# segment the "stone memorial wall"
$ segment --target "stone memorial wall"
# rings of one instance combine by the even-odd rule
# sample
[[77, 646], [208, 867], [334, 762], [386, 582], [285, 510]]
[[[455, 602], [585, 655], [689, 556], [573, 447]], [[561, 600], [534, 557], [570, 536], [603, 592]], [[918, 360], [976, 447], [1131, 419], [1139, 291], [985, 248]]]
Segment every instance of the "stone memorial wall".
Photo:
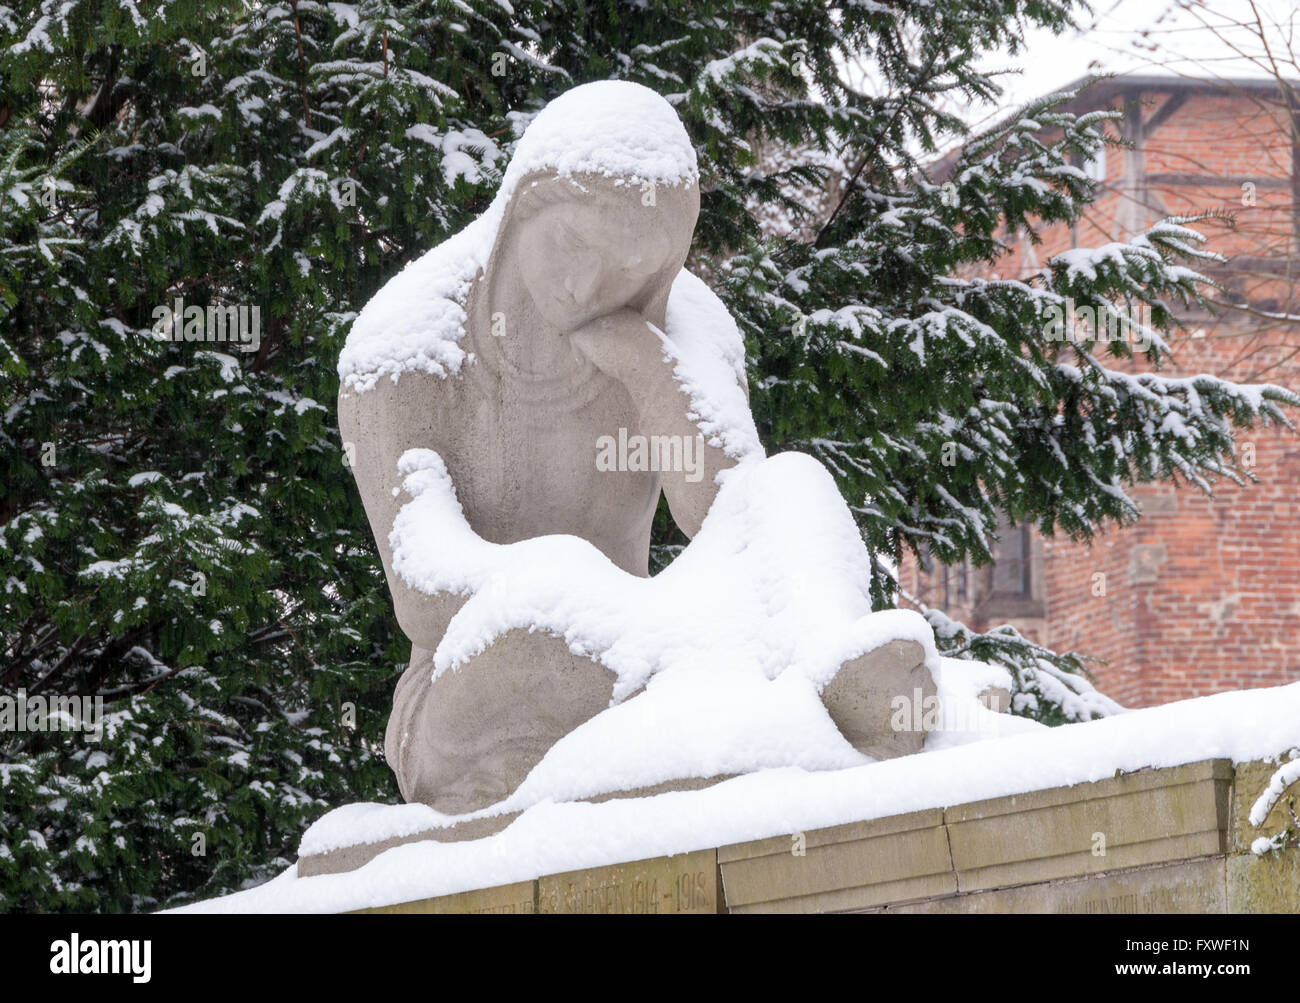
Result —
[[395, 913], [577, 913], [912, 912], [1175, 913], [1300, 912], [1300, 849], [1258, 856], [1249, 851], [1254, 838], [1284, 827], [1287, 797], [1281, 798], [1261, 827], [1249, 824], [1249, 810], [1276, 767], [1260, 762], [1233, 765], [1228, 759], [1212, 759], [1171, 768], [1143, 770], [1100, 781], [901, 815], [671, 856], [542, 877], [533, 881], [366, 910]]

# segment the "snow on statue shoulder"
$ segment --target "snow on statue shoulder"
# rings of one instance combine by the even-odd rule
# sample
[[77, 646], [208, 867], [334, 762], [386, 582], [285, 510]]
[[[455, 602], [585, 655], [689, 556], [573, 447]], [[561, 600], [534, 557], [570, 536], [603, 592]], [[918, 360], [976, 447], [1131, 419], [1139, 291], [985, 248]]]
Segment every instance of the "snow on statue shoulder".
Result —
[[[938, 659], [925, 621], [911, 613], [870, 613], [867, 552], [829, 474], [811, 459], [794, 453], [765, 459], [748, 406], [741, 335], [717, 297], [684, 267], [700, 203], [694, 153], [672, 106], [643, 86], [613, 82], [579, 86], [544, 108], [521, 138], [498, 195], [482, 218], [396, 275], [360, 313], [340, 359], [339, 422], [412, 657], [396, 691], [385, 749], [405, 797], [454, 816], [476, 813], [501, 816], [542, 800], [661, 789], [776, 766], [828, 769], [920, 749], [924, 726], [898, 728], [897, 700], [933, 699]], [[661, 491], [691, 544], [663, 575], [646, 577], [651, 525]]]

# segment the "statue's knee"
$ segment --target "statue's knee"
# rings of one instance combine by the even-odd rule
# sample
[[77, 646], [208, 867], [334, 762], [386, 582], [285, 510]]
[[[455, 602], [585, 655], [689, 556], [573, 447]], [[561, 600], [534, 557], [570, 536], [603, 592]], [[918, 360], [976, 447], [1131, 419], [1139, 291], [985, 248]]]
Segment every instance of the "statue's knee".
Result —
[[399, 685], [389, 726], [387, 756], [405, 800], [426, 803], [447, 814], [459, 814], [487, 807], [510, 795], [556, 742], [610, 705], [616, 675], [592, 659], [572, 654], [562, 640], [546, 633], [512, 630], [494, 640], [484, 651], [433, 679], [432, 659], [411, 666]]
[[822, 693], [822, 700], [837, 728], [857, 750], [875, 758], [891, 758], [921, 751], [927, 733], [938, 726], [937, 684], [925, 662], [925, 650], [915, 641], [895, 640], [845, 663]]

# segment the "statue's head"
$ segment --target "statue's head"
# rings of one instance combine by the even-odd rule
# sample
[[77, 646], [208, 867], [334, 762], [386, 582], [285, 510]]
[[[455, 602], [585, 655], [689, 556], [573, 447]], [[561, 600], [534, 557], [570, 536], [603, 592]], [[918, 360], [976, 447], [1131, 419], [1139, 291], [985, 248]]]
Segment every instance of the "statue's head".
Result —
[[553, 174], [536, 176], [518, 194], [503, 230], [517, 245], [517, 272], [543, 319], [563, 330], [572, 330], [598, 317], [629, 305], [651, 319], [662, 312], [672, 283], [688, 255], [699, 206], [698, 188], [693, 185], [659, 189], [638, 187], [625, 180], [592, 175], [563, 178]]
[[516, 149], [502, 186], [503, 213], [487, 271], [502, 267], [519, 279], [544, 323], [566, 331], [628, 305], [660, 324], [670, 288], [688, 254], [699, 207], [698, 178], [694, 151], [675, 111], [662, 97], [639, 85], [623, 82], [604, 82], [577, 87], [551, 102], [530, 125]]
[[[563, 335], [599, 316], [628, 305], [662, 328], [668, 293], [687, 254], [699, 204], [697, 163], [694, 149], [673, 107], [651, 89], [622, 80], [579, 85], [555, 99], [539, 112], [519, 140], [492, 205], [470, 225], [407, 266], [372, 297], [353, 324], [338, 363], [345, 388], [370, 389], [382, 375], [396, 379], [402, 372], [421, 371], [443, 376], [458, 370], [469, 349], [486, 362], [508, 354], [516, 371], [533, 373], [554, 369], [566, 346], [553, 341], [492, 337], [518, 323], [520, 331], [548, 327]], [[494, 317], [499, 310], [506, 324], [500, 329]]]

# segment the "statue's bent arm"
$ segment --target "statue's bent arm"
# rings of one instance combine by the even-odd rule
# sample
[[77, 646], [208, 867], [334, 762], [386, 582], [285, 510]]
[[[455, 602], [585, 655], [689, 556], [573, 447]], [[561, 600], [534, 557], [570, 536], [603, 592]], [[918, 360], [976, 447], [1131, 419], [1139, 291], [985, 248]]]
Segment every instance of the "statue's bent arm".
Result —
[[660, 471], [661, 483], [675, 523], [690, 539], [696, 535], [718, 491], [717, 474], [737, 464], [719, 445], [714, 444], [691, 417], [691, 399], [675, 377], [676, 362], [667, 354], [662, 340], [640, 313], [626, 308], [596, 320], [571, 337], [579, 349], [600, 368], [624, 384], [638, 411], [642, 430], [649, 435], [666, 436], [695, 451], [693, 464]]
[[437, 393], [439, 377], [407, 372], [396, 384], [386, 377], [380, 379], [373, 389], [360, 393], [343, 388], [337, 401], [340, 431], [384, 567], [398, 623], [404, 634], [418, 647], [434, 651], [466, 598], [448, 592], [430, 595], [411, 586], [394, 570], [389, 536], [404, 499], [397, 464], [404, 451], [414, 448], [432, 448], [435, 443], [429, 432], [434, 412], [429, 400]]

